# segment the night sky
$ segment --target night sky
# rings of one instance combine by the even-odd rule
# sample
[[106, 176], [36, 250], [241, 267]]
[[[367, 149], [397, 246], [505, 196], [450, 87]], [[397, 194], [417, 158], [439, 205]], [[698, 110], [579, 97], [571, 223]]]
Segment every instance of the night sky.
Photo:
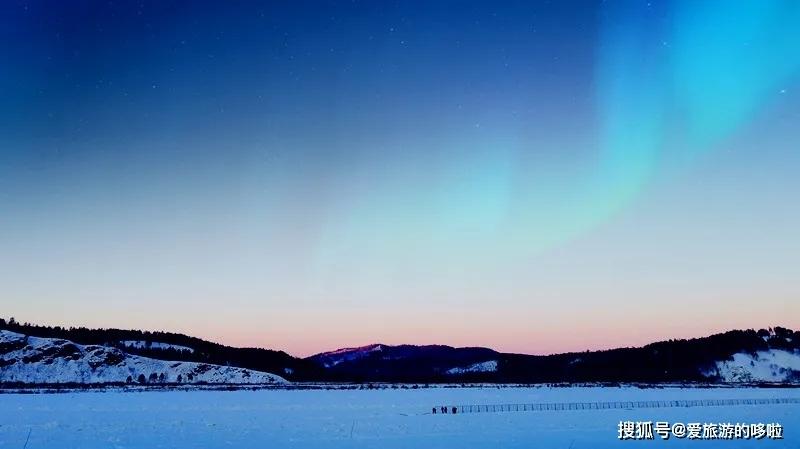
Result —
[[10, 1], [0, 5], [0, 315], [38, 323], [178, 331], [234, 345], [280, 348], [296, 355], [373, 342], [479, 345], [507, 351], [541, 353], [639, 344], [665, 338], [699, 336], [732, 328], [800, 326], [800, 175], [800, 1], [553, 1], [487, 2], [357, 1], [326, 2]]

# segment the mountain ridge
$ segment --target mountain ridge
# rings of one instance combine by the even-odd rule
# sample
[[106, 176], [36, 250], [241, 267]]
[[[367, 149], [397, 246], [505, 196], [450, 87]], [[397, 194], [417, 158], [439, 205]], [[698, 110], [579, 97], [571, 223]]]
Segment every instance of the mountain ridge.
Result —
[[309, 382], [412, 382], [435, 383], [471, 382], [523, 383], [598, 382], [632, 382], [655, 383], [682, 382], [728, 382], [761, 381], [783, 383], [800, 383], [800, 334], [780, 326], [758, 330], [736, 330], [690, 339], [671, 339], [642, 346], [546, 355], [532, 355], [505, 353], [482, 347], [455, 347], [444, 345], [389, 345], [377, 343], [328, 351], [303, 358], [292, 357], [285, 352], [255, 348], [234, 348], [180, 334], [130, 330], [45, 327], [0, 319], [0, 328], [33, 336], [67, 339], [82, 344], [101, 344], [139, 356], [163, 360], [204, 363], [236, 367], [276, 374], [290, 381]]

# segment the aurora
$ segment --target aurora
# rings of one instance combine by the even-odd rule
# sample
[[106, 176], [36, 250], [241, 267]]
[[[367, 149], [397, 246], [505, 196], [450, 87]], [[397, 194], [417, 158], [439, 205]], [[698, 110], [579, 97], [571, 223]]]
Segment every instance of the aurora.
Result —
[[182, 330], [228, 344], [284, 348], [299, 355], [373, 342], [477, 345], [528, 353], [594, 349], [735, 328], [800, 325], [796, 281], [800, 264], [800, 217], [797, 206], [800, 125], [800, 3], [792, 1], [700, 1], [530, 2], [314, 2], [215, 4], [210, 2], [14, 3], [1, 7], [0, 131], [0, 295], [7, 315], [52, 323]]

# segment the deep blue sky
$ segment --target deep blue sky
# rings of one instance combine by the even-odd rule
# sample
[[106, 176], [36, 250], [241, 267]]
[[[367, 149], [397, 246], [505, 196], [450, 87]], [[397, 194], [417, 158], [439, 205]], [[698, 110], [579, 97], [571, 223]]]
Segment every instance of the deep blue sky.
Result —
[[[179, 330], [234, 344], [282, 347], [298, 354], [372, 341], [477, 344], [524, 352], [545, 352], [627, 344], [736, 327], [800, 324], [796, 301], [800, 218], [796, 206], [799, 126], [800, 8], [796, 2], [591, 2], [104, 2], [10, 1], [0, 7], [0, 292], [6, 314], [49, 323]], [[704, 318], [677, 325], [689, 309]], [[578, 329], [565, 339], [563, 328]]]

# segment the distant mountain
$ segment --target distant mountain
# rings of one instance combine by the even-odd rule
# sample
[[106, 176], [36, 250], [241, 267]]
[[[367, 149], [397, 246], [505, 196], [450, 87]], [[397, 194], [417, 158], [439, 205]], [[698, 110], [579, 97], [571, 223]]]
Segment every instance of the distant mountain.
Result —
[[33, 337], [5, 330], [0, 330], [0, 382], [36, 384], [70, 383], [93, 384], [115, 383], [140, 384], [163, 384], [167, 383], [186, 384], [206, 383], [211, 384], [285, 384], [285, 379], [272, 374], [240, 368], [192, 362], [166, 361], [131, 355], [113, 347], [94, 345], [82, 345], [63, 339]]
[[456, 373], [451, 369], [462, 367], [466, 369], [475, 364], [499, 357], [500, 353], [487, 348], [457, 348], [441, 345], [430, 345], [426, 346], [374, 344], [357, 348], [347, 348], [315, 355], [307, 359], [323, 367], [327, 372], [329, 378], [336, 380], [359, 381], [430, 381], [431, 379], [452, 380]]
[[[337, 382], [414, 382], [419, 383], [464, 382], [535, 383], [586, 382], [631, 382], [654, 383], [677, 382], [763, 382], [800, 383], [800, 333], [781, 327], [758, 330], [736, 330], [700, 338], [663, 341], [640, 347], [541, 356], [503, 353], [482, 347], [461, 348], [439, 345], [420, 346], [375, 344], [326, 352], [303, 359], [292, 357], [284, 352], [254, 348], [233, 348], [180, 334], [129, 330], [46, 327], [0, 320], [0, 329], [30, 336], [70, 340], [77, 345], [100, 346], [142, 358], [227, 366], [275, 374], [292, 381]], [[54, 359], [69, 357], [70, 352], [54, 352]], [[8, 369], [0, 364], [1, 383]], [[0, 358], [7, 348], [0, 345]]]
[[324, 366], [326, 369], [337, 365], [343, 362], [350, 362], [362, 359], [375, 352], [383, 352], [384, 346], [380, 344], [367, 345], [367, 346], [352, 348], [344, 348], [332, 351], [321, 353], [308, 358]]
[[319, 354], [308, 358], [327, 370], [328, 377], [337, 380], [360, 381], [439, 382], [504, 382], [537, 383], [582, 382], [640, 382], [653, 383], [676, 382], [800, 382], [800, 335], [789, 329], [776, 327], [768, 330], [732, 331], [707, 337], [685, 340], [673, 340], [655, 343], [638, 348], [623, 348], [611, 350], [541, 356], [501, 353], [485, 348], [455, 348], [447, 346], [371, 345], [359, 348], [350, 348]]

